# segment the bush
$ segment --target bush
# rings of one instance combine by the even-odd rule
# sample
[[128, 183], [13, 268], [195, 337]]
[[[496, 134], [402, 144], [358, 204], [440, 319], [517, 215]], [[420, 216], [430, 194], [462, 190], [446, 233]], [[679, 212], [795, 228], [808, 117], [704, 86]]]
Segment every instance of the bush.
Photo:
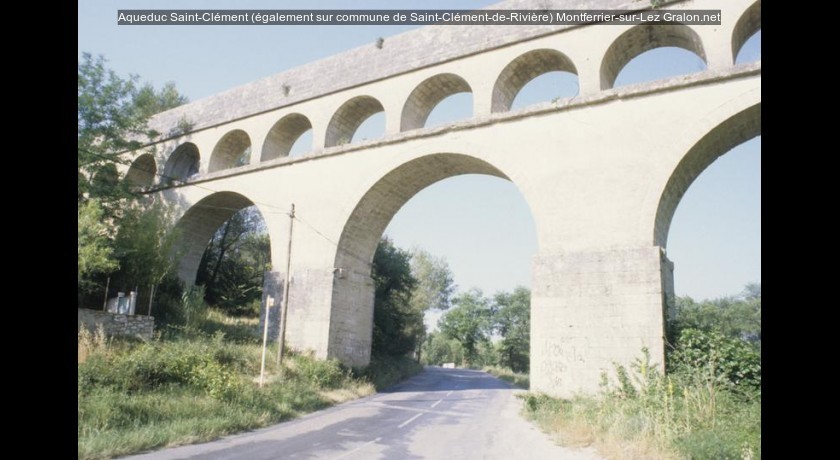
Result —
[[331, 389], [339, 387], [345, 380], [349, 378], [349, 372], [343, 368], [339, 361], [334, 359], [326, 360], [318, 360], [310, 355], [298, 355], [293, 357], [295, 363], [294, 372], [306, 381], [322, 389]]
[[[752, 398], [744, 398], [742, 386], [753, 384], [743, 378], [734, 384], [723, 372], [716, 378], [709, 378], [710, 367], [706, 366], [709, 360], [698, 362], [703, 365], [681, 367], [681, 374], [663, 375], [650, 360], [646, 349], [641, 357], [635, 360], [629, 368], [617, 365], [611, 382], [604, 374], [601, 397], [577, 397], [570, 400], [563, 400], [537, 394], [525, 395], [525, 408], [530, 417], [546, 429], [554, 432], [562, 443], [576, 445], [595, 443], [597, 448], [618, 454], [618, 458], [670, 458], [675, 457], [693, 459], [719, 458], [723, 459], [760, 458], [761, 422], [760, 391]], [[701, 357], [690, 353], [703, 342], [688, 340], [686, 344], [688, 356]]]
[[717, 332], [694, 329], [684, 329], [677, 340], [677, 349], [669, 355], [669, 368], [674, 374], [690, 380], [697, 379], [701, 381], [713, 380], [716, 385], [722, 385], [733, 391], [749, 394], [761, 393], [761, 357], [756, 347], [742, 340], [727, 337]]
[[376, 389], [379, 390], [389, 387], [404, 379], [417, 374], [423, 370], [423, 366], [412, 359], [405, 356], [375, 355], [371, 357], [371, 362], [367, 367], [360, 369], [355, 369], [352, 374], [373, 384]]

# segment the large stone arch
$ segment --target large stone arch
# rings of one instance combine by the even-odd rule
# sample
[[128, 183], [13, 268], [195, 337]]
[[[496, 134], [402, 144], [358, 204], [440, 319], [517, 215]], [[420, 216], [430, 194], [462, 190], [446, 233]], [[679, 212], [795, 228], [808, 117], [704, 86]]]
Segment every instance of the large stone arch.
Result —
[[705, 62], [707, 61], [702, 41], [699, 35], [691, 27], [678, 23], [661, 23], [657, 24], [643, 23], [627, 30], [614, 40], [603, 56], [600, 69], [601, 89], [605, 90], [613, 87], [620, 72], [634, 58], [647, 51], [662, 47], [678, 47], [694, 53]]
[[554, 49], [537, 49], [522, 54], [508, 64], [499, 75], [493, 88], [491, 109], [493, 113], [509, 111], [512, 104], [518, 94], [526, 84], [543, 74], [556, 71], [569, 72], [577, 75], [578, 71], [572, 61], [564, 54]]
[[226, 134], [217, 143], [212, 153], [209, 161], [208, 172], [214, 172], [235, 167], [237, 160], [251, 148], [251, 140], [247, 133], [239, 128]]
[[168, 185], [174, 181], [179, 181], [183, 182], [191, 176], [199, 172], [200, 162], [200, 155], [198, 147], [194, 143], [187, 142], [178, 146], [170, 155], [165, 163], [163, 175], [161, 182]]
[[465, 79], [452, 73], [446, 73], [433, 76], [420, 83], [411, 93], [406, 100], [401, 114], [400, 131], [407, 131], [424, 127], [429, 115], [440, 102], [450, 96], [461, 93], [472, 93], [472, 89]]
[[236, 212], [255, 204], [252, 200], [239, 193], [228, 191], [214, 193], [201, 199], [190, 207], [177, 222], [174, 230], [178, 239], [174, 246], [178, 260], [177, 275], [186, 285], [194, 285], [201, 258], [207, 246], [215, 231]]
[[710, 165], [719, 157], [735, 147], [761, 134], [761, 102], [757, 103], [739, 111], [720, 122], [699, 139], [687, 152], [682, 158], [671, 173], [660, 197], [655, 217], [653, 236], [653, 244], [665, 248], [672, 219], [681, 199], [695, 179]]
[[369, 96], [357, 96], [344, 103], [336, 111], [332, 117], [327, 128], [325, 142], [325, 147], [331, 147], [349, 143], [357, 130], [368, 118], [377, 113], [384, 111], [384, 107], [380, 101], [373, 97]]
[[151, 186], [157, 173], [157, 166], [155, 161], [153, 155], [147, 153], [139, 156], [132, 162], [126, 174], [125, 179], [130, 184], [133, 186], [142, 188]]
[[262, 148], [260, 160], [262, 162], [288, 156], [296, 141], [306, 132], [313, 128], [310, 120], [305, 116], [297, 113], [293, 113], [285, 116], [273, 125], [266, 137]]
[[404, 204], [420, 191], [441, 180], [464, 174], [484, 174], [510, 180], [508, 176], [495, 166], [484, 160], [468, 155], [452, 153], [439, 153], [422, 156], [406, 162], [388, 172], [371, 186], [358, 202], [343, 227], [335, 258], [335, 274], [333, 283], [328, 355], [339, 359], [347, 365], [356, 366], [368, 365], [370, 357], [373, 321], [374, 285], [371, 276], [372, 263], [377, 244], [391, 220]]
[[758, 0], [746, 10], [739, 19], [734, 28], [732, 38], [732, 58], [734, 62], [743, 46], [749, 38], [761, 29], [761, 0]]

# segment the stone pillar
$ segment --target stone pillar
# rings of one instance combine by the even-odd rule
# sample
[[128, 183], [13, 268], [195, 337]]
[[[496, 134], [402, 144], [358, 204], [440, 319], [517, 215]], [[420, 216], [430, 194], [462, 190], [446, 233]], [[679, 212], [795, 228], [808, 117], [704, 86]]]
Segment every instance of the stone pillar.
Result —
[[663, 321], [663, 302], [666, 286], [672, 285], [667, 262], [659, 247], [608, 248], [575, 252], [538, 253], [533, 264], [534, 281], [531, 310], [531, 390], [561, 397], [570, 397], [577, 393], [597, 393], [603, 372], [614, 381], [614, 363], [628, 365], [641, 355], [642, 347], [648, 347], [652, 361], [662, 368], [664, 364]]
[[370, 361], [372, 338], [375, 288], [373, 280], [367, 273], [350, 270], [337, 273], [333, 290], [332, 314], [330, 320], [329, 357], [338, 359], [347, 366], [356, 367], [367, 366]]

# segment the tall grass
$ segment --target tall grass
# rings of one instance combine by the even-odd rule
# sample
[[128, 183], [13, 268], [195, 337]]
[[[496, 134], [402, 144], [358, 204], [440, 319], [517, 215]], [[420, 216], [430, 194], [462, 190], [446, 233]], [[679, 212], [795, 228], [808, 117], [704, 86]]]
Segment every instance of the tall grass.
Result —
[[[399, 360], [377, 360], [366, 370], [351, 371], [335, 360], [317, 360], [311, 354], [291, 352], [280, 368], [272, 359], [267, 362], [268, 380], [261, 389], [257, 385], [260, 367], [261, 343], [248, 332], [256, 330], [252, 321], [231, 319], [212, 311], [205, 314], [193, 316], [193, 323], [185, 327], [167, 328], [154, 340], [143, 342], [106, 339], [103, 333], [79, 332], [78, 401], [78, 457], [88, 459], [110, 458], [157, 448], [207, 441], [224, 435], [277, 423], [333, 404], [374, 393], [374, 385], [383, 386], [407, 375], [405, 363]], [[229, 339], [226, 332], [231, 332], [236, 339]]]
[[488, 373], [498, 378], [514, 385], [522, 389], [529, 389], [530, 385], [530, 379], [528, 373], [515, 372], [510, 369], [496, 366], [484, 367], [483, 370]]
[[761, 455], [761, 405], [760, 392], [747, 393], [735, 391], [718, 383], [715, 377], [701, 370], [692, 375], [664, 375], [651, 365], [646, 351], [629, 369], [616, 365], [614, 382], [610, 382], [605, 375], [601, 394], [596, 397], [579, 396], [566, 401], [538, 394], [525, 395], [526, 414], [545, 430], [553, 434], [561, 444], [577, 446], [594, 445], [601, 455], [611, 459], [759, 459]]

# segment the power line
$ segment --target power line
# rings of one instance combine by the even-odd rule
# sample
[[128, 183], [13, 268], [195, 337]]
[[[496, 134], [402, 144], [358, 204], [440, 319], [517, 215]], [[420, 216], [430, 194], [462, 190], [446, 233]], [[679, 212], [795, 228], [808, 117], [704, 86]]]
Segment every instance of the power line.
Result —
[[[290, 215], [289, 211], [283, 209], [278, 206], [272, 204], [255, 201], [248, 198], [251, 203], [275, 209], [275, 212], [265, 212], [273, 214], [284, 214], [302, 223], [315, 233], [331, 244], [339, 251], [357, 260], [368, 267], [372, 267], [372, 263], [360, 256], [340, 246], [341, 245], [327, 236], [313, 225], [299, 217], [299, 212], [294, 215]], [[213, 193], [222, 193], [224, 192], [205, 186], [187, 182], [183, 179], [172, 177], [156, 171], [140, 170], [154, 175], [163, 179], [180, 182], [182, 186], [192, 186]], [[83, 150], [87, 153], [123, 165], [131, 166], [133, 162], [128, 160], [124, 160], [116, 157], [112, 157], [87, 150]], [[246, 208], [237, 208], [211, 205], [207, 204], [196, 203], [189, 208], [197, 207], [227, 210], [237, 212]], [[153, 192], [145, 192], [144, 194], [156, 193], [160, 190]]]

